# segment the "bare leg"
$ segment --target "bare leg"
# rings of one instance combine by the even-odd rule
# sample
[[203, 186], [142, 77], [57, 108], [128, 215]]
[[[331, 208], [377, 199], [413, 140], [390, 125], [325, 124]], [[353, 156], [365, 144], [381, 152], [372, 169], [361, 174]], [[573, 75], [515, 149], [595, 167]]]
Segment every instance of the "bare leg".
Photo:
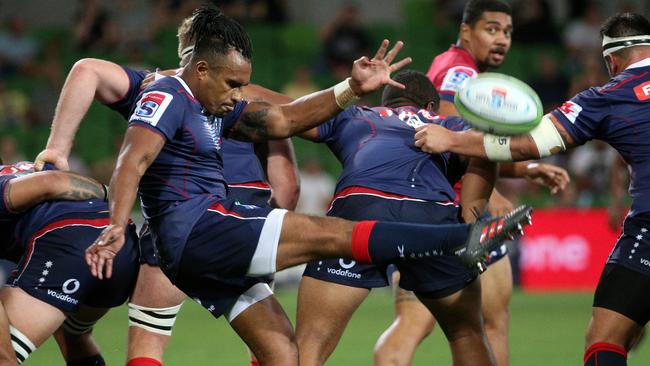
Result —
[[300, 359], [300, 364], [304, 366], [323, 365], [337, 345], [353, 313], [369, 294], [370, 289], [352, 287], [323, 281], [303, 275], [301, 282], [298, 297], [297, 322], [296, 335]]
[[509, 304], [512, 294], [512, 272], [509, 258], [507, 256], [488, 267], [487, 271], [481, 275], [481, 285], [482, 289], [481, 294], [481, 301], [486, 333], [497, 362], [498, 366], [508, 366], [509, 362], [509, 342], [508, 338], [509, 324]]
[[6, 312], [2, 303], [0, 303], [0, 366], [13, 366], [18, 365], [13, 347], [11, 342], [9, 330], [9, 320], [7, 316]]
[[[142, 264], [140, 268], [135, 288], [131, 299], [131, 303], [148, 308], [167, 308], [179, 305], [183, 302], [186, 296], [182, 291], [175, 287], [158, 267]], [[169, 341], [169, 336], [152, 332], [137, 326], [129, 326], [127, 360], [143, 357], [152, 358], [162, 361], [164, 351]]]
[[[0, 299], [4, 306], [9, 323], [20, 332], [36, 347], [40, 346], [44, 341], [58, 329], [65, 319], [65, 314], [55, 307], [33, 297], [21, 289], [17, 288], [5, 287], [0, 292]], [[38, 317], [33, 315], [38, 313]]]
[[[92, 335], [92, 328], [87, 332], [80, 334], [72, 334], [64, 330], [66, 326], [62, 326], [54, 333], [54, 337], [58, 344], [61, 352], [66, 362], [75, 361], [97, 355], [101, 352]], [[109, 311], [107, 308], [95, 308], [82, 306], [78, 312], [74, 314], [74, 319], [80, 322], [87, 322], [94, 323]]]
[[298, 350], [296, 346], [292, 326], [286, 314], [274, 296], [270, 296], [250, 306], [230, 323], [232, 327], [246, 344], [251, 351], [255, 354], [261, 365], [270, 366], [285, 366], [298, 365]]
[[484, 332], [480, 305], [481, 287], [479, 278], [465, 288], [449, 296], [439, 299], [430, 299], [419, 297], [422, 302], [434, 315], [447, 338], [450, 346], [454, 366], [483, 366], [495, 366], [495, 361]]
[[626, 350], [630, 349], [638, 339], [643, 328], [634, 321], [621, 314], [614, 311], [598, 307], [592, 308], [592, 316], [587, 329], [585, 350], [592, 345], [599, 342], [604, 342], [617, 345], [622, 347]]
[[375, 346], [374, 357], [374, 364], [377, 366], [402, 366], [410, 365], [417, 347], [430, 333], [433, 329], [435, 325], [435, 320], [430, 312], [418, 299], [413, 292], [399, 288], [399, 271], [393, 272], [393, 287], [395, 295], [395, 319], [391, 325], [379, 338]]

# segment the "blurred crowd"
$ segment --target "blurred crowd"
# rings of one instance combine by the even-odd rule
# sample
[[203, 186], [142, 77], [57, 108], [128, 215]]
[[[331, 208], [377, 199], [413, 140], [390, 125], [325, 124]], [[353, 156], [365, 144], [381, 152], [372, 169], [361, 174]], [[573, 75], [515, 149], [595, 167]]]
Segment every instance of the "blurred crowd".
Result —
[[[60, 30], [28, 29], [23, 14], [2, 14], [0, 32], [0, 132], [0, 153], [6, 163], [32, 157], [35, 131], [39, 129], [47, 131], [67, 72], [75, 60], [84, 57], [104, 57], [137, 68], [152, 69], [150, 53], [161, 52], [156, 48], [175, 44], [174, 31], [179, 22], [204, 1], [196, 0], [171, 0], [159, 1], [137, 0], [79, 0], [74, 18], [62, 37], [51, 36]], [[511, 1], [514, 9], [514, 30], [513, 49], [520, 45], [546, 47], [559, 51], [543, 53], [536, 59], [535, 70], [526, 80], [539, 94], [547, 111], [559, 106], [578, 91], [603, 84], [608, 78], [600, 52], [599, 26], [610, 12], [626, 10], [639, 11], [639, 2], [614, 2], [581, 0], [564, 2], [565, 19], [558, 19], [555, 7], [562, 2], [543, 0]], [[295, 68], [280, 91], [296, 98], [324, 86], [317, 81], [325, 75], [329, 79], [340, 79], [348, 74], [351, 62], [374, 47], [374, 40], [365, 23], [360, 2], [343, 3], [332, 17], [317, 26], [315, 41], [320, 49], [318, 59], [306, 60]], [[503, 192], [509, 192], [513, 201], [528, 200], [540, 205], [605, 206], [609, 204], [613, 185], [626, 185], [625, 178], [621, 173], [619, 157], [606, 145], [595, 142], [553, 159], [554, 163], [569, 169], [573, 179], [572, 187], [558, 197], [550, 197], [548, 193], [526, 182], [502, 180]], [[246, 24], [275, 27], [303, 21], [289, 16], [287, 0], [214, 0], [224, 12]], [[426, 9], [435, 8], [429, 19], [447, 30], [454, 40], [464, 2], [460, 0], [421, 0]], [[332, 177], [326, 184], [321, 165], [312, 155], [300, 163], [304, 166], [303, 183], [319, 178], [318, 183], [303, 185], [302, 194], [307, 197], [312, 186], [318, 191], [313, 196], [329, 196], [333, 188]], [[115, 151], [109, 151], [102, 157], [75, 156], [75, 169], [101, 178], [109, 176]], [[318, 197], [309, 207], [326, 207]], [[435, 55], [432, 45], [414, 45], [432, 49], [430, 57]], [[449, 45], [435, 45], [440, 51]]]

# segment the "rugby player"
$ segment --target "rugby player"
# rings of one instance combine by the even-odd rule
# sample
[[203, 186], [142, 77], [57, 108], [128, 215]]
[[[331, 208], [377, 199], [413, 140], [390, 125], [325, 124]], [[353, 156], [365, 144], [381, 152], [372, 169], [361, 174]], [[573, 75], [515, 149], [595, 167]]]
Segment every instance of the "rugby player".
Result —
[[637, 340], [643, 327], [650, 318], [650, 240], [647, 233], [650, 225], [650, 169], [646, 157], [650, 152], [650, 23], [643, 15], [631, 13], [619, 13], [607, 19], [601, 29], [604, 61], [612, 78], [605, 85], [588, 89], [578, 94], [558, 108], [545, 116], [539, 126], [526, 135], [505, 137], [507, 144], [499, 145], [495, 136], [471, 130], [459, 133], [432, 126], [424, 127], [416, 133], [416, 145], [431, 153], [450, 151], [465, 155], [487, 158], [493, 161], [510, 161], [542, 158], [582, 144], [592, 139], [603, 140], [616, 149], [626, 162], [631, 173], [630, 193], [632, 197], [632, 206], [624, 222], [623, 231], [605, 265], [594, 296], [591, 320], [587, 328], [584, 365], [616, 366], [625, 365], [627, 353]]
[[[129, 222], [124, 234], [125, 248], [115, 259], [114, 265], [119, 266], [119, 273], [108, 281], [101, 281], [91, 275], [86, 266], [84, 256], [86, 248], [91, 245], [108, 223], [108, 208], [105, 187], [91, 179], [73, 173], [54, 171], [34, 172], [32, 163], [23, 162], [0, 167], [0, 192], [4, 198], [0, 204], [0, 230], [5, 240], [2, 250], [2, 257], [20, 263], [0, 292], [0, 300], [6, 316], [1, 332], [10, 336], [15, 355], [13, 361], [5, 364], [21, 363], [61, 326], [77, 344], [83, 344], [85, 353], [68, 354], [66, 348], [61, 349], [67, 365], [81, 366], [104, 365], [104, 361], [91, 333], [95, 322], [111, 308], [123, 304], [131, 293], [137, 274], [139, 258], [135, 225]], [[4, 356], [6, 343], [2, 342]]]
[[[300, 135], [327, 145], [337, 157], [343, 168], [328, 215], [353, 220], [378, 220], [441, 224], [458, 222], [458, 210], [452, 185], [465, 173], [467, 163], [453, 154], [431, 155], [414, 148], [412, 136], [416, 128], [432, 122], [453, 130], [468, 128], [459, 117], [443, 119], [436, 114], [439, 98], [434, 86], [424, 73], [414, 71], [402, 71], [393, 79], [405, 85], [405, 90], [388, 85], [382, 93], [382, 108], [350, 107], [331, 120]], [[306, 268], [299, 291], [296, 332], [301, 365], [322, 365], [332, 353], [353, 313], [369, 294], [371, 288], [388, 286], [387, 265], [365, 265], [342, 258], [310, 262]], [[424, 259], [407, 267], [397, 264], [402, 274], [401, 286], [415, 292], [428, 310], [435, 315], [445, 330], [455, 364], [462, 365], [492, 364], [491, 355], [483, 329], [480, 308], [480, 284], [477, 271], [468, 270], [455, 258], [436, 257]], [[461, 206], [466, 217], [473, 218], [472, 212], [483, 210], [491, 193], [496, 173], [494, 164], [475, 159], [470, 164], [464, 180]]]
[[[450, 46], [448, 50], [435, 57], [427, 73], [440, 95], [440, 116], [460, 116], [454, 106], [454, 97], [458, 88], [468, 79], [474, 77], [480, 72], [500, 67], [511, 45], [512, 22], [510, 5], [500, 0], [469, 0], [465, 5], [457, 43]], [[432, 331], [436, 321], [411, 293], [395, 285], [395, 320], [379, 339], [375, 348], [375, 364], [380, 365], [409, 365], [419, 343]], [[483, 315], [487, 335], [499, 366], [508, 366], [508, 325], [509, 321], [508, 306], [512, 292], [512, 277], [510, 261], [504, 245], [491, 255], [487, 271], [481, 277], [481, 291]], [[512, 204], [495, 189], [489, 201], [489, 213], [496, 216], [512, 209]], [[514, 170], [526, 171], [528, 163], [518, 167], [501, 166], [502, 176]], [[568, 179], [565, 171], [555, 167], [559, 178]], [[399, 277], [395, 276], [395, 283], [399, 283]], [[532, 168], [539, 168], [531, 164]]]
[[[57, 164], [63, 169], [67, 168], [67, 159], [76, 130], [94, 98], [128, 118], [143, 84], [153, 80], [146, 80], [150, 74], [145, 71], [138, 71], [103, 60], [85, 58], [74, 65], [63, 88], [53, 121], [51, 133], [46, 149], [38, 155], [36, 161], [38, 165], [48, 162]], [[159, 269], [150, 234], [145, 226], [141, 232], [142, 263], [134, 292], [129, 303], [129, 336], [127, 361], [130, 366], [142, 364], [161, 364], [164, 351], [169, 339], [176, 316], [186, 296], [172, 284]], [[268, 141], [257, 156], [253, 144], [229, 139], [223, 141], [222, 148], [224, 159], [229, 162], [224, 167], [224, 178], [228, 185], [228, 197], [244, 203], [261, 206], [271, 202], [272, 206], [291, 210], [295, 208], [298, 196], [298, 182], [291, 141], [287, 139]], [[179, 43], [178, 48], [181, 67], [187, 65], [192, 52], [192, 41], [187, 34], [193, 17], [189, 17], [182, 22], [178, 30]], [[261, 99], [277, 103], [290, 101], [292, 99], [255, 85], [249, 85], [243, 88], [243, 98], [249, 100]], [[264, 170], [260, 164], [258, 155], [264, 160]]]
[[[240, 204], [226, 198], [219, 144], [222, 137], [256, 142], [274, 138], [285, 138], [312, 128], [337, 113], [361, 95], [387, 84], [404, 87], [389, 78], [390, 73], [407, 64], [410, 58], [391, 64], [401, 47], [401, 42], [388, 52], [388, 41], [384, 41], [373, 59], [361, 58], [353, 64], [352, 77], [332, 88], [312, 94], [288, 105], [241, 101], [241, 87], [249, 83], [251, 53], [250, 40], [241, 26], [209, 6], [196, 10], [190, 32], [191, 38], [196, 40], [190, 61], [177, 76], [164, 78], [148, 86], [140, 97], [132, 116], [111, 182], [111, 224], [87, 252], [87, 261], [93, 274], [100, 278], [112, 276], [112, 260], [123, 244], [124, 216], [131, 208], [138, 191], [160, 258], [161, 268], [174, 284], [216, 316], [238, 312], [233, 306], [241, 295], [260, 300], [236, 316], [230, 323], [263, 364], [298, 364], [297, 354], [290, 323], [268, 287], [253, 278], [317, 258], [345, 257], [366, 263], [381, 263], [442, 254], [460, 254], [469, 267], [482, 261], [485, 254], [508, 236], [519, 231], [530, 210], [524, 207], [503, 218], [485, 221], [472, 225], [421, 225], [366, 221], [355, 223], [341, 219], [310, 217], [281, 210]], [[485, 225], [492, 225], [496, 230], [488, 230]], [[480, 235], [484, 227], [487, 235]]]

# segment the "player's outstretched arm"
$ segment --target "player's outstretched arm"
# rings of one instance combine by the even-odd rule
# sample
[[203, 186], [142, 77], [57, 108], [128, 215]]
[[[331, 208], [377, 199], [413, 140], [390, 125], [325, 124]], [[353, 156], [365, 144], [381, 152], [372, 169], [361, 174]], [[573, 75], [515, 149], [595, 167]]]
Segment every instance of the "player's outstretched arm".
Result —
[[471, 129], [464, 131], [451, 131], [441, 126], [430, 124], [417, 128], [415, 136], [415, 145], [424, 151], [430, 153], [452, 152], [461, 155], [486, 159], [493, 161], [521, 161], [533, 159], [537, 159], [557, 153], [575, 145], [573, 139], [562, 125], [550, 114], [543, 117], [539, 125], [530, 134], [511, 136], [495, 136]]
[[403, 88], [404, 86], [392, 80], [390, 74], [411, 62], [411, 58], [406, 58], [394, 63], [393, 61], [402, 47], [403, 42], [397, 42], [393, 48], [387, 52], [389, 44], [388, 40], [384, 40], [373, 58], [362, 57], [354, 62], [350, 78], [334, 87], [307, 95], [289, 104], [277, 105], [265, 102], [253, 102], [248, 104], [239, 119], [232, 128], [229, 137], [246, 141], [260, 142], [270, 139], [278, 139], [293, 136], [317, 126], [321, 123], [337, 114], [359, 96], [376, 90], [385, 84], [389, 84]]
[[294, 211], [298, 201], [300, 190], [300, 185], [293, 145], [290, 139], [268, 141], [268, 155], [266, 161], [266, 169], [267, 177], [272, 188], [271, 206]]
[[97, 100], [105, 104], [111, 104], [120, 100], [126, 93], [129, 87], [129, 78], [120, 66], [110, 62], [98, 59], [86, 58], [76, 62], [68, 75], [58, 100], [46, 149], [39, 153], [35, 160], [35, 170], [42, 170], [44, 163], [53, 163], [58, 169], [68, 170], [67, 160], [69, 156], [74, 138], [81, 122], [93, 101]]
[[22, 176], [13, 179], [8, 182], [5, 192], [5, 203], [9, 209], [16, 212], [20, 212], [26, 210], [39, 203], [50, 200], [71, 200], [106, 199], [107, 192], [105, 187], [100, 183], [90, 178], [79, 175], [75, 173], [58, 171], [45, 171]]
[[102, 232], [93, 244], [86, 251], [86, 261], [90, 268], [92, 275], [101, 279], [105, 277], [110, 278], [112, 274], [112, 263], [113, 259], [124, 244], [124, 236], [130, 213], [136, 197], [139, 183], [141, 178], [160, 152], [165, 142], [164, 136], [143, 127], [132, 126], [127, 129], [122, 147], [110, 182], [109, 193], [110, 224]]

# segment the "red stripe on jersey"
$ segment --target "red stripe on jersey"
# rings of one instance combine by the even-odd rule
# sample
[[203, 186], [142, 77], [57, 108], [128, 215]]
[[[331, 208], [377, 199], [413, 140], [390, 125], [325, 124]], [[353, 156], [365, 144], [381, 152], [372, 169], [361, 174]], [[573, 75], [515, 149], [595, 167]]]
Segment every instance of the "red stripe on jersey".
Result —
[[599, 91], [604, 92], [602, 93], [613, 91], [617, 89], [630, 82], [648, 75], [649, 71], [647, 71], [638, 75], [632, 76], [628, 78], [623, 80], [609, 88], [604, 88]]
[[[103, 228], [109, 225], [110, 221], [110, 218], [100, 218], [98, 219], [67, 219], [53, 222], [33, 234], [28, 244], [27, 257], [22, 270], [16, 278], [16, 282], [26, 269], [32, 257], [37, 239], [50, 232], [64, 227], [75, 226], [88, 226], [98, 228]], [[132, 223], [130, 219], [128, 223]]]

